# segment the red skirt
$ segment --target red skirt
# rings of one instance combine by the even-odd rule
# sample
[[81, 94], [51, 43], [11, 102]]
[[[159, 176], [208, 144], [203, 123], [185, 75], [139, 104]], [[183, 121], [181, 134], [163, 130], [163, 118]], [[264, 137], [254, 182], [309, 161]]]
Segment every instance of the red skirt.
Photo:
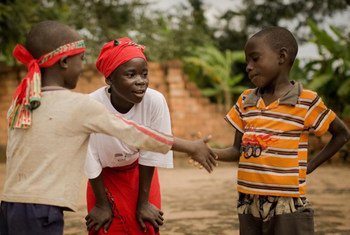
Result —
[[[139, 165], [137, 161], [129, 166], [112, 168], [104, 168], [102, 171], [102, 179], [110, 200], [112, 204], [114, 217], [107, 234], [120, 235], [154, 235], [160, 233], [155, 233], [153, 226], [149, 223], [145, 222], [147, 229], [147, 233], [144, 233], [136, 218], [136, 211], [139, 186]], [[161, 203], [160, 188], [157, 169], [155, 168], [149, 194], [149, 199], [150, 203], [154, 204], [157, 208], [161, 208]], [[87, 184], [87, 208], [89, 212], [95, 206], [95, 197], [90, 183]], [[104, 234], [103, 227], [99, 230], [99, 234]]]

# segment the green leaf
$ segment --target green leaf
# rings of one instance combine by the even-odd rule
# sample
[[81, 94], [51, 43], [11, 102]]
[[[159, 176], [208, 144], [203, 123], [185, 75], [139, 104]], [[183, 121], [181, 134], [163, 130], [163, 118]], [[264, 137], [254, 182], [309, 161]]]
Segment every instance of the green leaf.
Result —
[[318, 75], [315, 75], [312, 79], [310, 83], [308, 83], [307, 87], [312, 90], [316, 90], [315, 91], [324, 86], [332, 79], [332, 78], [333, 77], [328, 74], [322, 74]]

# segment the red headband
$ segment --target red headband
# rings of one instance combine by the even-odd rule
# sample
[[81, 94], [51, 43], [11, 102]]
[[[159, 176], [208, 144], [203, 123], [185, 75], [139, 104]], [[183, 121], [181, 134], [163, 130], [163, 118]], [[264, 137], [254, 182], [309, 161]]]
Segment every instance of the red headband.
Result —
[[40, 105], [41, 93], [41, 77], [40, 68], [46, 68], [51, 66], [64, 56], [70, 56], [85, 52], [85, 45], [83, 40], [73, 42], [62, 46], [42, 56], [38, 59], [35, 59], [26, 48], [19, 44], [16, 45], [13, 52], [13, 56], [22, 63], [27, 66], [28, 71], [24, 78], [16, 89], [12, 102], [12, 104], [8, 112], [8, 120], [10, 128], [28, 128], [31, 124], [31, 111]]
[[134, 58], [142, 58], [145, 60], [147, 59], [143, 53], [145, 47], [134, 42], [130, 39], [126, 37], [122, 38], [108, 42], [104, 45], [96, 62], [96, 68], [107, 78], [116, 68]]

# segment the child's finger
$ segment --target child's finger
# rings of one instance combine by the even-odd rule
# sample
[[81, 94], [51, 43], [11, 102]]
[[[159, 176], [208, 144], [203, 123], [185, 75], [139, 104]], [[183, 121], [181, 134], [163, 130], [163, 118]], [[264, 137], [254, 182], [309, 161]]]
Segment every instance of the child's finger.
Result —
[[163, 218], [158, 218], [157, 217], [156, 222], [159, 226], [163, 225]]
[[159, 230], [159, 226], [156, 220], [150, 220], [149, 222], [151, 223], [154, 228], [154, 229], [157, 234]]
[[96, 223], [97, 225], [95, 227], [95, 231], [100, 231], [98, 230], [102, 227], [103, 223]]
[[205, 162], [203, 162], [202, 165], [208, 172], [209, 173], [211, 173], [212, 170], [210, 166]]
[[205, 136], [203, 139], [203, 142], [206, 143], [207, 143], [211, 140], [212, 136], [211, 135], [207, 135], [209, 136]]
[[90, 229], [94, 229], [92, 228], [98, 223], [94, 221], [91, 221], [85, 225], [87, 225], [87, 230], [90, 231], [92, 230]]
[[140, 218], [138, 218], [138, 221], [142, 229], [142, 231], [147, 232], [146, 226], [145, 225], [142, 219]]
[[210, 155], [208, 159], [213, 166], [217, 166], [218, 165], [216, 161], [218, 158], [217, 154], [215, 154], [210, 148]]
[[108, 233], [107, 232], [113, 220], [112, 218], [110, 219], [109, 220], [104, 226], [104, 233]]

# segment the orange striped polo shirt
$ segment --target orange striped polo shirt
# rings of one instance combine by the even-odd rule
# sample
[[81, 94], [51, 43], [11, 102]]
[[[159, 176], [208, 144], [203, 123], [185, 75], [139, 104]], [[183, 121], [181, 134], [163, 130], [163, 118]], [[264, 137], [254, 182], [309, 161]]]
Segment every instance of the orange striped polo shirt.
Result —
[[335, 113], [326, 107], [320, 97], [314, 92], [309, 90], [303, 89], [300, 83], [294, 83], [294, 87], [284, 96], [267, 106], [265, 105], [258, 88], [244, 91], [239, 98], [237, 102], [228, 113], [225, 118], [234, 128], [243, 133], [242, 144], [247, 150], [249, 147], [260, 148], [260, 156], [249, 156], [243, 151], [240, 157], [238, 169], [238, 177], [237, 188], [239, 192], [251, 194], [292, 197], [305, 197], [306, 174], [308, 154], [307, 152], [309, 132], [311, 132], [318, 136], [322, 135], [327, 131], [330, 124], [335, 118]]

